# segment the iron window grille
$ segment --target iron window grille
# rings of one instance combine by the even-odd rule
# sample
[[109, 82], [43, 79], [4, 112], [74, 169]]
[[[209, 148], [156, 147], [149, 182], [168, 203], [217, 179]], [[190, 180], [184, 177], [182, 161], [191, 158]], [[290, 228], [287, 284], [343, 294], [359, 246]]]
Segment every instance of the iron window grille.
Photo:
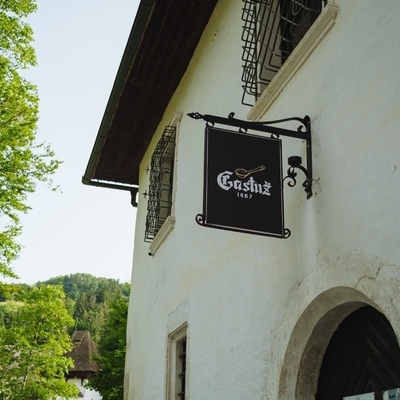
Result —
[[177, 374], [177, 393], [176, 395], [178, 400], [185, 400], [186, 384], [186, 336], [176, 343], [177, 357], [176, 368], [177, 366], [176, 376]]
[[242, 75], [243, 91], [242, 104], [252, 106], [299, 43], [318, 16], [322, 10], [324, 1], [320, 0], [243, 0], [242, 20], [244, 24], [242, 34], [243, 47], [242, 60], [244, 62]]
[[148, 193], [146, 225], [145, 234], [145, 241], [150, 242], [154, 239], [167, 217], [171, 215], [172, 201], [173, 178], [175, 154], [176, 126], [166, 126], [162, 135], [157, 144], [151, 159], [150, 170], [150, 177]]
[[187, 398], [188, 386], [188, 349], [187, 324], [185, 323], [168, 337], [167, 364], [167, 370], [166, 400], [184, 400]]

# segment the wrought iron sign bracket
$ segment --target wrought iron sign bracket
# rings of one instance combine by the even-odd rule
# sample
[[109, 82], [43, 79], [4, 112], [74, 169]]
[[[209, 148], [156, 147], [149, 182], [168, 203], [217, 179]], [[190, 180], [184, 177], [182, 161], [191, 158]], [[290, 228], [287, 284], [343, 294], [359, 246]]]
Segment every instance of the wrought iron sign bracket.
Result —
[[[197, 112], [187, 114], [193, 119], [202, 119], [210, 126], [214, 126], [214, 124], [218, 124], [237, 127], [241, 133], [247, 133], [248, 130], [257, 131], [271, 134], [271, 137], [278, 139], [281, 136], [289, 137], [306, 141], [306, 166], [302, 166], [302, 158], [299, 156], [292, 156], [288, 158], [289, 167], [287, 171], [287, 175], [282, 181], [288, 180], [288, 186], [293, 187], [296, 185], [297, 169], [303, 172], [306, 178], [302, 185], [306, 193], [308, 199], [313, 196], [312, 189], [312, 155], [311, 132], [311, 122], [309, 116], [306, 115], [304, 118], [294, 117], [279, 120], [269, 121], [260, 121], [254, 122], [236, 119], [233, 112], [229, 114], [228, 118], [206, 114], [204, 115]], [[295, 130], [290, 130], [270, 125], [283, 123], [289, 121], [297, 121], [302, 124]]]

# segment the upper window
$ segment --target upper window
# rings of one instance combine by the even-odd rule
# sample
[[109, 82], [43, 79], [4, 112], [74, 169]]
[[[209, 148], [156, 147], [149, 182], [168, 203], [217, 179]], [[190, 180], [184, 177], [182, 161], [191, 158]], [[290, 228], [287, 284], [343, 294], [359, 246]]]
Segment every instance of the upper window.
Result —
[[242, 19], [244, 23], [242, 36], [243, 44], [243, 62], [244, 60], [242, 79], [244, 92], [242, 100], [243, 104], [252, 106], [296, 47], [321, 12], [324, 4], [324, 0], [244, 0]]
[[151, 159], [150, 172], [150, 180], [148, 194], [147, 211], [145, 237], [145, 241], [150, 242], [154, 239], [165, 221], [171, 215], [172, 205], [174, 171], [175, 153], [176, 131], [176, 126], [166, 126], [162, 135], [157, 144]]

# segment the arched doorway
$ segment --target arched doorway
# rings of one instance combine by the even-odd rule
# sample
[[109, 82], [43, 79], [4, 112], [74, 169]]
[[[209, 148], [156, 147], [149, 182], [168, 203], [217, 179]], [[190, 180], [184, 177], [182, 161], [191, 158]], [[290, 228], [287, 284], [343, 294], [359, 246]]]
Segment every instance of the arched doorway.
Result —
[[365, 306], [354, 311], [343, 320], [334, 333], [325, 352], [319, 374], [316, 400], [342, 400], [344, 396], [348, 396], [371, 392], [375, 392], [375, 399], [382, 400], [382, 391], [390, 389], [400, 387], [400, 348], [395, 334], [391, 325], [384, 315], [371, 306]]

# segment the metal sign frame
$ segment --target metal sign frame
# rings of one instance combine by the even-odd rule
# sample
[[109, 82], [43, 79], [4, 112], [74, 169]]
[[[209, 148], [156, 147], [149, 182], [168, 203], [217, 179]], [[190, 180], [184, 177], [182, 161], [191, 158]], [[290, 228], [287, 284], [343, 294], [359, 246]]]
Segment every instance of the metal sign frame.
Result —
[[[284, 227], [283, 211], [283, 185], [286, 180], [289, 187], [294, 187], [296, 184], [297, 170], [303, 171], [306, 178], [302, 185], [306, 193], [308, 199], [312, 197], [312, 156], [311, 133], [311, 122], [309, 117], [300, 118], [296, 117], [273, 121], [257, 122], [252, 122], [241, 120], [234, 118], [234, 113], [230, 113], [227, 118], [194, 112], [187, 115], [194, 119], [203, 119], [206, 123], [206, 152], [207, 150], [207, 129], [211, 129], [223, 131], [221, 128], [214, 128], [215, 124], [226, 126], [237, 127], [239, 134], [247, 134], [249, 130], [267, 133], [271, 134], [270, 139], [259, 135], [259, 138], [278, 140], [282, 136], [289, 137], [306, 141], [306, 167], [302, 165], [301, 157], [297, 156], [289, 157], [288, 162], [289, 166], [286, 177], [282, 179], [281, 189], [282, 205], [282, 228], [280, 232], [266, 232], [239, 227], [239, 228], [211, 222], [207, 219], [207, 170], [207, 153], [205, 161], [205, 170], [203, 208], [203, 214], [196, 215], [196, 222], [202, 226], [221, 229], [281, 238], [288, 238], [291, 234], [290, 230]], [[280, 127], [272, 126], [278, 124], [289, 121], [299, 121], [301, 124], [296, 131], [285, 129]], [[279, 167], [282, 171], [282, 159]], [[253, 134], [249, 134], [251, 136], [257, 136]]]

